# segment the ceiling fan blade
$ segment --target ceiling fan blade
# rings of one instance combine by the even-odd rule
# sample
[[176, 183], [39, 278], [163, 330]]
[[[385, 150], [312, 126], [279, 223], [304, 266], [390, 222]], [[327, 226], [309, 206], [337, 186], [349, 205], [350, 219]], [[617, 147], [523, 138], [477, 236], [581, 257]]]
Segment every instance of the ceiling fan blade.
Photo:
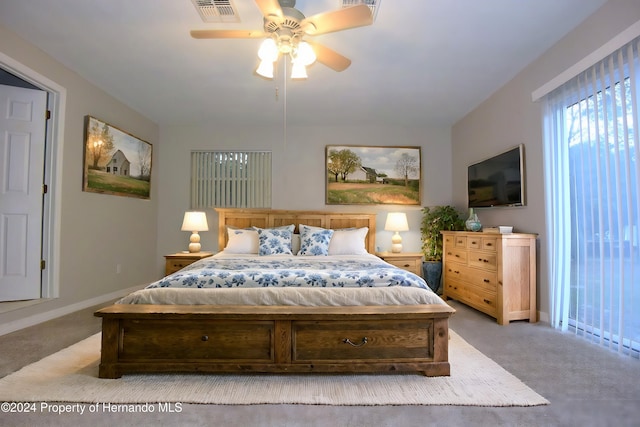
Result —
[[281, 19], [283, 18], [283, 12], [278, 0], [255, 0], [258, 7], [265, 18], [271, 17], [275, 17]]
[[358, 5], [314, 15], [303, 20], [300, 24], [307, 34], [316, 35], [328, 33], [357, 27], [371, 25], [374, 21], [370, 10], [368, 6], [363, 3]]
[[260, 30], [192, 30], [190, 33], [193, 38], [198, 39], [205, 39], [228, 38], [260, 38], [265, 37], [265, 33]]
[[338, 53], [327, 47], [321, 44], [316, 43], [312, 41], [307, 41], [312, 47], [316, 55], [317, 61], [329, 67], [338, 72], [343, 71], [350, 66], [351, 60]]

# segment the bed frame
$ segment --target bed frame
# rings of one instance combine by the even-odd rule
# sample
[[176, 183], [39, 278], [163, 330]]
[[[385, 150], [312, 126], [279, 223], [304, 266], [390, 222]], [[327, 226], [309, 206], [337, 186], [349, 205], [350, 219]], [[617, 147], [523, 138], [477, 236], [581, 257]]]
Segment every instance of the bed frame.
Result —
[[[443, 376], [451, 374], [448, 359], [448, 319], [456, 311], [446, 305], [315, 307], [285, 306], [249, 306], [116, 304], [97, 311], [95, 315], [102, 318], [102, 347], [99, 378], [118, 378], [127, 373], [192, 372], [224, 372], [307, 373], [420, 372], [428, 376]], [[374, 253], [376, 220], [375, 214], [308, 211], [234, 209], [217, 209], [219, 247], [224, 248], [227, 238], [226, 225], [244, 228], [249, 226], [268, 227], [299, 223], [328, 228], [369, 227], [366, 245], [369, 252]]]

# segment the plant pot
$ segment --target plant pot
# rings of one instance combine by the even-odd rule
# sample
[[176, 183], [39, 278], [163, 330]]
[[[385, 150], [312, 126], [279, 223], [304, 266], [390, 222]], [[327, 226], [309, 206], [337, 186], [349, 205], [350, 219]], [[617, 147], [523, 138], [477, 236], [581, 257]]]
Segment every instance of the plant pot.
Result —
[[423, 273], [423, 277], [432, 291], [437, 293], [440, 287], [442, 274], [442, 261], [423, 261], [422, 268]]

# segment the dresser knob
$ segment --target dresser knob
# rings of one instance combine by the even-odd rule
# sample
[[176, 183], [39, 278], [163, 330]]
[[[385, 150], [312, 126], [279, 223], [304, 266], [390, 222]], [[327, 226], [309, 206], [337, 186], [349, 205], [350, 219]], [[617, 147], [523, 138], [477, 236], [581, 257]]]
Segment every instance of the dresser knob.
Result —
[[207, 335], [203, 335], [201, 338], [202, 341], [205, 342], [209, 340], [209, 337]]

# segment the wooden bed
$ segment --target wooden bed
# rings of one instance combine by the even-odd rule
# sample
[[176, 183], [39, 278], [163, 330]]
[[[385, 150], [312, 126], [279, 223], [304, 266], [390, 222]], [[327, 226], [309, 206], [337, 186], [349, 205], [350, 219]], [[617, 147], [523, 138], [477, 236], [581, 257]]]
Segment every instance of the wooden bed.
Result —
[[[99, 374], [100, 378], [117, 378], [129, 373], [172, 372], [222, 372], [226, 373], [255, 372], [275, 373], [420, 372], [428, 376], [450, 375], [448, 356], [448, 319], [455, 311], [447, 305], [433, 304], [394, 306], [354, 306], [332, 307], [116, 304], [97, 311], [95, 315], [102, 318], [102, 348]], [[219, 249], [225, 247], [227, 225], [242, 228], [253, 226], [265, 228], [291, 224], [303, 224], [334, 229], [357, 227], [369, 227], [365, 245], [371, 254], [375, 249], [376, 214], [308, 211], [216, 209], [218, 216]]]

